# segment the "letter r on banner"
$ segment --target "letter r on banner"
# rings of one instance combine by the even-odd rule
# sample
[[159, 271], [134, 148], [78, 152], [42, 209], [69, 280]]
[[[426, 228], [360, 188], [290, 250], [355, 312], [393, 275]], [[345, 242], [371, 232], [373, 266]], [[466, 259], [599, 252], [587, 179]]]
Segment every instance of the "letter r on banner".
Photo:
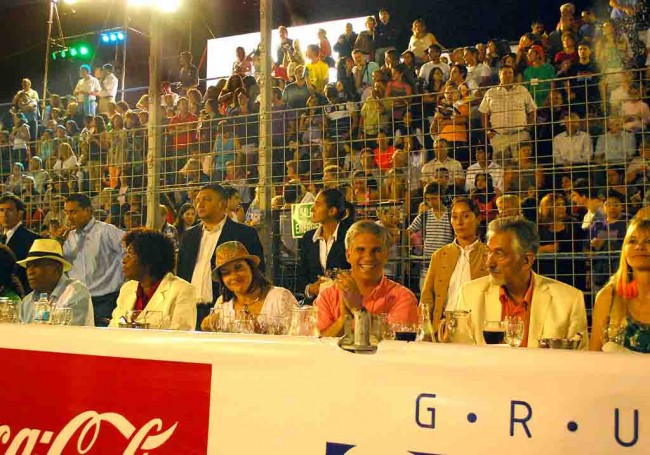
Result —
[[[527, 423], [532, 417], [533, 412], [531, 406], [527, 402], [515, 400], [511, 400], [510, 425], [510, 437], [514, 436], [514, 427], [515, 423], [520, 423], [523, 427], [529, 439], [533, 437], [528, 427]], [[518, 406], [524, 407], [527, 411], [527, 415], [524, 417], [515, 417], [515, 408]]]
[[435, 407], [427, 407], [426, 410], [431, 416], [427, 415], [426, 421], [423, 422], [420, 418], [420, 411], [421, 401], [424, 399], [432, 399], [437, 396], [434, 394], [430, 394], [424, 393], [419, 395], [416, 399], [416, 405], [415, 414], [416, 424], [423, 428], [435, 429]]

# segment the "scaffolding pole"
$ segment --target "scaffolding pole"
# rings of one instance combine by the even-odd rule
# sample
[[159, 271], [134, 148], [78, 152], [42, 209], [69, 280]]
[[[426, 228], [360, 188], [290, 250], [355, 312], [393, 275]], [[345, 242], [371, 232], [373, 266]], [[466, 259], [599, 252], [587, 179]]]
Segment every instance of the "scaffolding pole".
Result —
[[160, 196], [159, 187], [160, 183], [159, 172], [159, 156], [162, 146], [162, 131], [161, 127], [162, 121], [160, 114], [161, 97], [160, 93], [161, 87], [161, 76], [160, 65], [162, 61], [163, 27], [161, 13], [152, 10], [150, 24], [149, 73], [149, 111], [148, 134], [148, 149], [146, 161], [147, 165], [147, 190], [146, 194], [147, 208], [147, 217], [146, 226], [151, 229], [158, 230], [162, 227], [160, 221]]
[[[271, 114], [271, 58], [272, 0], [260, 0], [260, 27], [261, 35], [260, 46], [262, 75], [259, 80], [261, 93], [260, 116], [260, 128], [259, 167], [259, 184], [257, 188], [261, 211], [263, 215], [263, 220], [259, 234], [265, 252], [270, 258], [272, 253], [272, 242], [273, 228], [271, 206], [272, 177], [271, 173], [272, 165]], [[273, 277], [273, 260], [268, 260], [266, 272], [268, 276]]]
[[44, 68], [43, 89], [42, 104], [42, 108], [41, 112], [45, 111], [47, 95], [48, 76], [49, 70], [49, 60], [50, 52], [51, 36], [53, 20], [54, 10], [56, 6], [55, 0], [50, 0], [50, 4], [48, 20], [47, 25], [47, 34], [46, 47]]

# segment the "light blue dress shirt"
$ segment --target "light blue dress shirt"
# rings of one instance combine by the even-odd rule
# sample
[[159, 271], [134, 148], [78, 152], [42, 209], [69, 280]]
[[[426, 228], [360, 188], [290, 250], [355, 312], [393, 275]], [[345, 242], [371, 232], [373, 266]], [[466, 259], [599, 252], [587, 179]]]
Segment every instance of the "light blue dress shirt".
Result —
[[111, 293], [118, 292], [124, 282], [124, 278], [121, 266], [124, 253], [122, 245], [122, 240], [125, 233], [116, 227], [93, 218], [84, 228], [74, 230], [70, 232], [63, 246], [63, 255], [72, 265], [72, 269], [68, 273], [70, 278], [79, 280], [85, 285], [92, 296], [100, 297]]
[[[49, 297], [52, 307], [68, 308], [72, 308], [72, 325], [83, 326], [94, 326], [94, 313], [90, 294], [85, 286], [80, 282], [76, 280], [72, 280], [63, 273], [55, 288]], [[33, 291], [23, 299], [20, 309], [20, 319], [22, 323], [31, 323], [34, 315], [34, 307], [40, 296], [40, 292]]]

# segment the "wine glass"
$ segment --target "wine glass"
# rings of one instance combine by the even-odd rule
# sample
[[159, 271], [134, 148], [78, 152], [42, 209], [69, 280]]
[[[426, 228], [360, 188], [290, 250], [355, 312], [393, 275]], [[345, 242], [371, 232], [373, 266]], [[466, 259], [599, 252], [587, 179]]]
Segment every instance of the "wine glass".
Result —
[[490, 321], [486, 320], [483, 324], [483, 336], [486, 344], [491, 345], [499, 345], [504, 343], [506, 329], [506, 325], [505, 321], [498, 320], [496, 321]]
[[398, 341], [416, 341], [418, 330], [420, 325], [416, 323], [392, 323], [391, 327], [394, 334], [394, 339]]
[[612, 342], [621, 345], [623, 344], [624, 327], [619, 324], [611, 323], [602, 328], [601, 337], [603, 345], [609, 342]]
[[524, 322], [520, 317], [516, 315], [507, 316], [505, 321], [506, 325], [505, 339], [507, 344], [512, 347], [519, 347], [523, 339], [525, 329]]
[[72, 309], [64, 307], [56, 307], [52, 310], [51, 317], [51, 325], [72, 325]]
[[165, 319], [162, 311], [145, 311], [144, 317], [146, 326], [146, 328], [155, 329], [161, 329], [165, 328]]

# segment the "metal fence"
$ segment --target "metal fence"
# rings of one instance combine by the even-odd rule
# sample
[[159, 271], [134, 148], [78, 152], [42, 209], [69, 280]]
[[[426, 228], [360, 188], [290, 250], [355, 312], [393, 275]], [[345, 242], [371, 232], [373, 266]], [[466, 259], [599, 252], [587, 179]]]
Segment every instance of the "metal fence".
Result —
[[[650, 141], [643, 140], [650, 120], [645, 112], [644, 71], [625, 71], [618, 73], [585, 75], [523, 84], [537, 104], [534, 115], [525, 116], [528, 105], [517, 98], [498, 101], [499, 86], [415, 85], [418, 95], [385, 97], [408, 86], [380, 81], [367, 87], [328, 85], [329, 94], [307, 93], [289, 99], [294, 103], [307, 103], [304, 109], [292, 109], [283, 104], [281, 86], [276, 91], [271, 118], [272, 127], [273, 237], [266, 247], [273, 260], [276, 284], [294, 289], [299, 242], [291, 236], [291, 204], [311, 199], [323, 187], [336, 187], [345, 194], [355, 219], [378, 219], [393, 232], [395, 241], [386, 273], [416, 290], [432, 249], [426, 216], [432, 213], [425, 200], [424, 185], [435, 181], [440, 186], [442, 202], [447, 208], [454, 196], [467, 195], [480, 204], [483, 230], [489, 221], [514, 209], [538, 225], [543, 244], [536, 264], [539, 272], [578, 287], [591, 297], [615, 271], [627, 221], [643, 206], [650, 169]], [[0, 136], [0, 171], [3, 190], [21, 194], [27, 205], [26, 223], [34, 230], [53, 236], [67, 225], [61, 204], [67, 193], [81, 191], [92, 195], [97, 217], [128, 229], [144, 224], [148, 134], [146, 109], [96, 116], [83, 131], [83, 118], [78, 112], [37, 127], [35, 118], [29, 122], [40, 131], [38, 140], [23, 137], [19, 127]], [[259, 117], [256, 113], [257, 86], [235, 87], [229, 95], [203, 103], [175, 103], [172, 96], [164, 100], [163, 148], [157, 163], [162, 203], [168, 207], [170, 221], [206, 182], [218, 181], [236, 188], [242, 209], [232, 206], [232, 217], [255, 226], [262, 220], [255, 197], [258, 181]], [[41, 159], [43, 171], [36, 170], [35, 156]], [[68, 123], [76, 118], [80, 131]], [[17, 162], [25, 166], [22, 171], [13, 166]]]

